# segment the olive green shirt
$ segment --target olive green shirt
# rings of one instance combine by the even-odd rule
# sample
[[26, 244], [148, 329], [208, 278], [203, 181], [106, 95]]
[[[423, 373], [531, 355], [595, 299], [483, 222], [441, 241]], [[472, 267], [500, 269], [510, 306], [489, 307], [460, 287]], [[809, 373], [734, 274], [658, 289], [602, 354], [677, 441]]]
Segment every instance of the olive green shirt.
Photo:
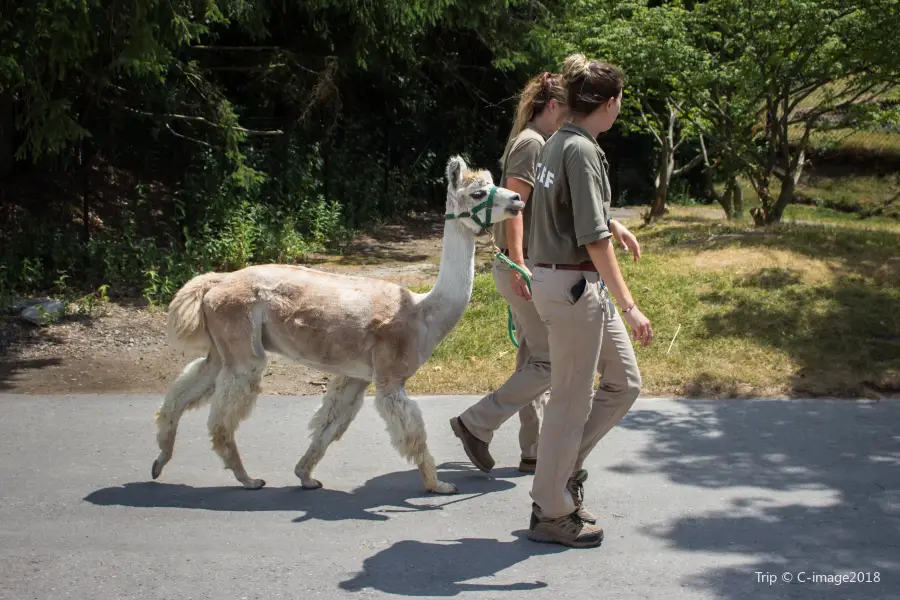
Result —
[[528, 242], [529, 256], [534, 262], [565, 264], [575, 264], [591, 260], [585, 244], [611, 237], [608, 224], [611, 195], [606, 158], [596, 141], [586, 130], [572, 123], [566, 123], [545, 144], [538, 159], [535, 185], [531, 200], [532, 212], [530, 235]]
[[[545, 142], [545, 138], [529, 123], [508, 145], [504, 155], [505, 161], [500, 181], [500, 186], [505, 186], [509, 177], [513, 177], [528, 183], [533, 189], [535, 181], [535, 169], [538, 155]], [[502, 221], [494, 225], [493, 232], [497, 246], [504, 250], [508, 249], [506, 230], [506, 223]], [[523, 250], [527, 248], [528, 236], [531, 213], [531, 202], [530, 197], [523, 212], [523, 238], [522, 242]]]

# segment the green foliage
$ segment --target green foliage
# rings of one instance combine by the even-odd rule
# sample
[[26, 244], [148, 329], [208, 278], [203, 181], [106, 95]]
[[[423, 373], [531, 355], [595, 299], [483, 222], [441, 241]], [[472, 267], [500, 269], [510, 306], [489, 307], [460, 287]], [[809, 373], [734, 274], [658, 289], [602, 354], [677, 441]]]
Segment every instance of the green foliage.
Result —
[[[814, 138], [796, 130], [838, 112], [841, 127], [890, 129], [897, 123], [896, 89], [882, 85], [898, 74], [891, 33], [897, 30], [897, 0], [781, 1], [708, 0], [704, 2], [472, 0], [138, 0], [128, 3], [105, 0], [0, 0], [0, 272], [0, 295], [52, 289], [62, 272], [66, 285], [91, 290], [108, 283], [111, 294], [139, 293], [161, 303], [189, 276], [210, 269], [229, 270], [260, 261], [291, 262], [339, 241], [353, 230], [412, 209], [441, 209], [444, 202], [443, 168], [448, 157], [459, 152], [496, 175], [520, 85], [540, 70], [558, 70], [561, 57], [576, 50], [620, 63], [627, 72], [626, 107], [617, 133], [604, 139], [614, 160], [629, 159], [616, 196], [642, 196], [650, 160], [613, 151], [625, 147], [642, 156], [655, 139], [686, 157], [697, 154], [696, 133], [704, 133], [721, 181], [742, 170], [753, 178], [767, 215], [778, 202], [764, 199], [769, 180], [789, 173], [802, 145]], [[850, 102], [861, 89], [878, 102]], [[783, 90], [793, 108], [783, 115]]]
[[449, 155], [464, 151], [474, 162], [495, 170], [513, 106], [509, 100], [526, 78], [550, 64], [551, 41], [537, 34], [562, 2], [538, 4], [523, 0], [379, 0], [375, 1], [303, 0], [140, 0], [130, 3], [89, 0], [0, 2], [0, 177], [11, 177], [11, 193], [0, 196], [0, 211], [9, 216], [9, 235], [0, 246], [2, 286], [23, 293], [49, 288], [61, 271], [73, 287], [108, 283], [114, 294], [139, 293], [163, 303], [186, 278], [208, 269], [230, 270], [259, 261], [293, 262], [344, 238], [349, 231], [377, 219], [444, 203], [443, 167]]

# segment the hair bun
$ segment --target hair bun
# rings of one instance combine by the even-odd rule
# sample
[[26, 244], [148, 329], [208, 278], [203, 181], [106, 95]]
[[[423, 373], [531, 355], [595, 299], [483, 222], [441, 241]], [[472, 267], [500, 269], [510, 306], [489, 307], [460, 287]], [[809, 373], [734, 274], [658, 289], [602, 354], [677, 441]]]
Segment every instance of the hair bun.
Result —
[[565, 60], [563, 67], [563, 76], [566, 81], [570, 82], [578, 79], [588, 74], [590, 63], [584, 54], [579, 53], [568, 56]]

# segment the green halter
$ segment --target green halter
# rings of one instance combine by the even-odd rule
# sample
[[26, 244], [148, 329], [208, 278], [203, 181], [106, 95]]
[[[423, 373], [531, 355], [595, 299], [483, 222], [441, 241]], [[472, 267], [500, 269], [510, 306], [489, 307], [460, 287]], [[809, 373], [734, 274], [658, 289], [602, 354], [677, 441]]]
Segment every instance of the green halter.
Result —
[[[478, 204], [470, 210], [457, 214], [449, 213], [445, 215], [445, 220], [460, 219], [458, 218], [468, 217], [483, 229], [486, 229], [491, 226], [491, 219], [492, 215], [493, 201], [497, 191], [498, 187], [493, 185], [486, 200]], [[486, 219], [483, 223], [477, 214], [482, 208], [487, 208], [486, 215]]]

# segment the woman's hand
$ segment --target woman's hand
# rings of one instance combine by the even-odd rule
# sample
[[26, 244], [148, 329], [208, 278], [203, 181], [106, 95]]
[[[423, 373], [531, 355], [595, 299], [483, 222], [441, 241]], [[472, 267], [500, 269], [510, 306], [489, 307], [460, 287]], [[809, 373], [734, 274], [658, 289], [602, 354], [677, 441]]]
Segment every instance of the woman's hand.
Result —
[[632, 335], [633, 339], [641, 341], [643, 346], [649, 345], [653, 338], [653, 334], [651, 325], [649, 319], [643, 315], [637, 307], [633, 306], [631, 309], [624, 313], [624, 318], [632, 330]]
[[[511, 269], [510, 276], [510, 281], [512, 288], [516, 294], [528, 300], [531, 300], [531, 294], [529, 290], [528, 284], [523, 276], [519, 272], [514, 269]], [[531, 279], [531, 273], [527, 267], [523, 264], [517, 265], [524, 270], [528, 274], [528, 278]]]
[[615, 240], [623, 246], [627, 250], [632, 252], [634, 261], [637, 262], [641, 255], [639, 243], [636, 238], [624, 225], [613, 219], [610, 222], [610, 230]]

